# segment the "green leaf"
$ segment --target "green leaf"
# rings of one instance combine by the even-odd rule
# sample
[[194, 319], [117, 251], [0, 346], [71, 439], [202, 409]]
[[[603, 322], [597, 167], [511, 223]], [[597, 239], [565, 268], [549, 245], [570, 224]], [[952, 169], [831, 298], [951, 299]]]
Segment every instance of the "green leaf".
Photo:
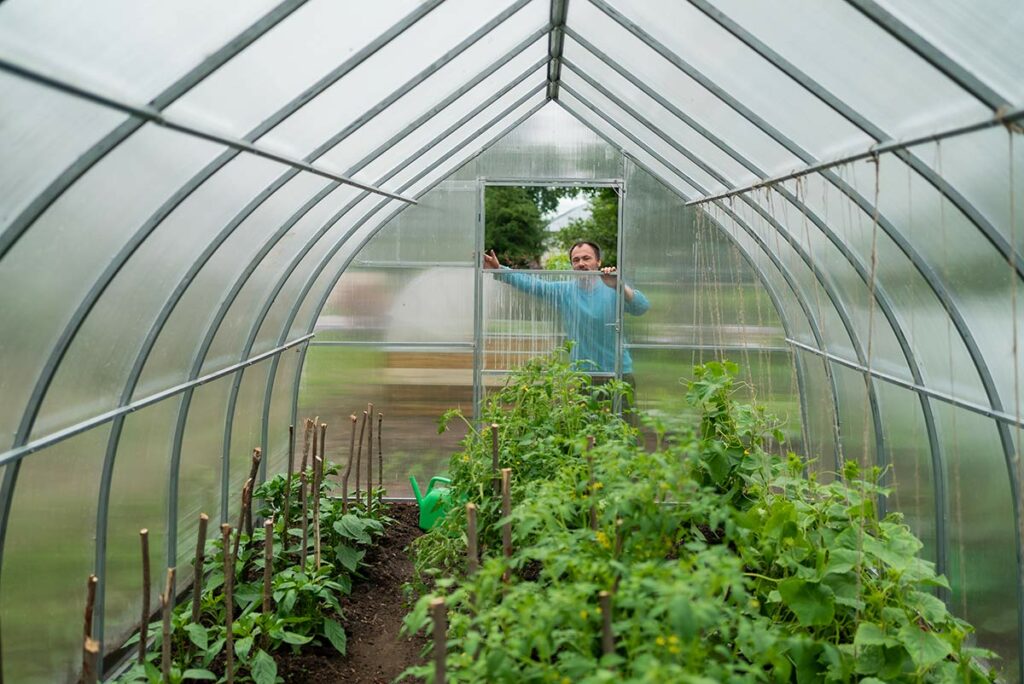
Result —
[[312, 636], [307, 636], [283, 630], [278, 634], [282, 642], [297, 645], [303, 645], [310, 642], [312, 640]]
[[945, 620], [948, 615], [947, 609], [945, 603], [932, 594], [918, 591], [911, 591], [906, 596], [907, 604], [917, 611], [929, 624], [935, 625]]
[[345, 632], [341, 625], [332, 619], [326, 619], [323, 626], [323, 632], [334, 648], [342, 655], [346, 655], [347, 645], [347, 637]]
[[336, 557], [341, 566], [350, 572], [355, 572], [360, 562], [365, 554], [364, 550], [357, 549], [343, 543], [339, 543], [335, 548]]
[[195, 623], [190, 623], [185, 626], [185, 629], [191, 642], [201, 650], [206, 651], [208, 647], [208, 634], [206, 628], [199, 624]]
[[253, 659], [250, 669], [250, 673], [255, 684], [275, 684], [277, 676], [277, 664], [271, 656], [260, 648]]
[[913, 624], [906, 624], [899, 630], [899, 637], [914, 663], [920, 669], [925, 669], [947, 657], [952, 651], [951, 645], [931, 632], [926, 632]]
[[895, 645], [896, 641], [892, 638], [887, 636], [881, 627], [873, 623], [867, 622], [862, 622], [858, 626], [854, 640], [855, 647], [862, 648], [869, 646], [886, 646]]
[[366, 521], [353, 514], [345, 514], [333, 524], [333, 529], [342, 536], [362, 544], [370, 544], [372, 541], [367, 531]]
[[249, 636], [241, 639], [235, 642], [235, 652], [241, 661], [247, 661], [249, 653], [253, 645], [253, 637]]
[[791, 578], [778, 583], [778, 590], [784, 603], [797, 617], [801, 625], [805, 626], [826, 625], [833, 621], [835, 609], [835, 602], [833, 593], [829, 588], [817, 583], [795, 578]]
[[202, 680], [217, 681], [217, 676], [212, 672], [205, 669], [192, 668], [185, 670], [182, 674], [182, 679], [186, 681], [189, 680]]

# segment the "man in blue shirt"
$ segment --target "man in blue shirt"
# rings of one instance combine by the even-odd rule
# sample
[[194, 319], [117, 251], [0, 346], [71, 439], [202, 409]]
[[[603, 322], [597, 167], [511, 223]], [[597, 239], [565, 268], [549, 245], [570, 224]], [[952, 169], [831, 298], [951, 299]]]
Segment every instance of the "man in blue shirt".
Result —
[[[570, 356], [582, 370], [597, 373], [614, 373], [616, 348], [616, 300], [615, 291], [617, 274], [615, 267], [602, 267], [600, 246], [588, 241], [581, 241], [572, 246], [568, 253], [573, 270], [594, 272], [594, 277], [575, 277], [567, 281], [554, 281], [536, 276], [514, 272], [501, 264], [494, 252], [484, 253], [484, 269], [502, 269], [509, 272], [496, 275], [498, 279], [522, 291], [552, 303], [560, 314], [567, 337], [575, 342]], [[639, 290], [624, 284], [623, 289], [625, 313], [638, 316], [644, 314], [650, 307], [649, 301]], [[623, 348], [622, 363], [623, 378], [633, 386], [631, 355]]]

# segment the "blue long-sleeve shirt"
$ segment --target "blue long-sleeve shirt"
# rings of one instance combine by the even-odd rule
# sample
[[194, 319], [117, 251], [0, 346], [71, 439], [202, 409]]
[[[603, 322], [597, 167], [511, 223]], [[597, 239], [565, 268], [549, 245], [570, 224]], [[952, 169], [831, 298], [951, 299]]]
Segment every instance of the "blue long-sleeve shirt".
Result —
[[[516, 273], [505, 266], [495, 277], [522, 291], [550, 302], [560, 314], [567, 337], [575, 342], [571, 354], [571, 359], [578, 362], [582, 370], [611, 373], [615, 371], [616, 335], [616, 290], [601, 283], [599, 275], [575, 277], [567, 281], [554, 281], [528, 274]], [[624, 302], [625, 313], [638, 316], [644, 314], [651, 305], [643, 293], [633, 287], [633, 298]], [[632, 373], [632, 360], [628, 350], [623, 349], [622, 370], [623, 374]]]

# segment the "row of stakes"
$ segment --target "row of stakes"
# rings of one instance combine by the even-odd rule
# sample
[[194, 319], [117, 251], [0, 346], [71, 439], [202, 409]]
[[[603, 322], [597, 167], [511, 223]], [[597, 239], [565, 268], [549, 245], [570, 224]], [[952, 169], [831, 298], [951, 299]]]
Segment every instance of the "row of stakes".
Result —
[[[510, 562], [512, 555], [511, 497], [510, 492], [512, 469], [499, 467], [498, 424], [492, 422], [490, 429], [492, 444], [492, 469], [496, 474], [493, 479], [495, 495], [500, 496], [502, 517], [506, 520], [502, 527], [502, 551], [506, 563]], [[435, 674], [434, 681], [438, 684], [446, 682], [447, 632], [447, 608], [445, 598], [439, 597], [432, 600], [429, 606], [433, 624], [432, 638], [434, 642]], [[598, 593], [598, 602], [602, 618], [602, 654], [609, 655], [615, 653], [615, 639], [612, 622], [612, 597], [617, 587], [618, 580], [612, 591], [602, 590]], [[467, 571], [470, 576], [479, 570], [479, 555], [477, 525], [477, 506], [472, 503], [465, 504], [467, 524]], [[589, 509], [589, 525], [592, 531], [598, 531], [598, 513], [595, 499], [597, 488], [592, 453], [594, 439], [591, 435], [588, 439], [586, 459], [588, 466], [588, 495], [591, 501]], [[616, 520], [615, 555], [621, 555], [623, 543], [622, 518]], [[502, 579], [507, 583], [511, 581], [511, 569], [507, 565]]]
[[[302, 512], [302, 542], [300, 550], [300, 566], [306, 568], [309, 539], [309, 498], [313, 499], [313, 552], [316, 569], [321, 567], [320, 511], [319, 494], [325, 461], [326, 423], [319, 423], [319, 416], [305, 420], [302, 462], [299, 476]], [[221, 525], [222, 546], [224, 553], [225, 629], [226, 682], [234, 682], [233, 618], [234, 561], [237, 557], [243, 528], [251, 539], [253, 530], [252, 511], [252, 495], [262, 457], [262, 449], [254, 448], [249, 473], [242, 490], [237, 533], [229, 522]], [[373, 404], [369, 403], [360, 422], [355, 415], [350, 415], [351, 431], [349, 460], [342, 476], [342, 510], [349, 512], [348, 483], [355, 463], [355, 502], [361, 502], [360, 476], [363, 441], [367, 435], [366, 510], [369, 514], [373, 506]], [[88, 577], [84, 624], [82, 684], [94, 684], [98, 681], [100, 642], [92, 637], [95, 600], [98, 577], [93, 573]], [[164, 590], [160, 595], [162, 615], [162, 673], [164, 682], [171, 682], [171, 620], [174, 597], [175, 567], [168, 567]], [[142, 592], [141, 629], [145, 631], [150, 619], [151, 573], [148, 528], [140, 529], [142, 565]], [[264, 521], [264, 564], [262, 609], [265, 614], [271, 611], [273, 564], [273, 517]], [[288, 465], [283, 512], [285, 518], [281, 534], [282, 549], [287, 549], [288, 520], [294, 457], [294, 425], [289, 425]], [[206, 513], [200, 513], [194, 565], [196, 578], [204, 577], [205, 549], [209, 518]], [[382, 413], [377, 413], [378, 505], [382, 505], [383, 485]], [[191, 620], [199, 622], [202, 582], [193, 581]], [[144, 662], [147, 646], [146, 633], [139, 640], [138, 663]], [[307, 465], [313, 465], [312, 479], [307, 477]], [[356, 423], [360, 423], [357, 449]], [[313, 460], [309, 460], [311, 445]]]

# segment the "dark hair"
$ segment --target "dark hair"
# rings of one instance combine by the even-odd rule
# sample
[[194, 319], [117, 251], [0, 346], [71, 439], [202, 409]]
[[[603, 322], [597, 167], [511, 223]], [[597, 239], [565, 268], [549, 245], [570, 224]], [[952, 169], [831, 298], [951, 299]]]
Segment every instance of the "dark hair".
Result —
[[572, 245], [568, 251], [569, 258], [571, 259], [572, 252], [578, 247], [584, 245], [590, 246], [593, 250], [598, 261], [601, 262], [601, 250], [600, 246], [593, 242], [586, 240], [581, 240]]

